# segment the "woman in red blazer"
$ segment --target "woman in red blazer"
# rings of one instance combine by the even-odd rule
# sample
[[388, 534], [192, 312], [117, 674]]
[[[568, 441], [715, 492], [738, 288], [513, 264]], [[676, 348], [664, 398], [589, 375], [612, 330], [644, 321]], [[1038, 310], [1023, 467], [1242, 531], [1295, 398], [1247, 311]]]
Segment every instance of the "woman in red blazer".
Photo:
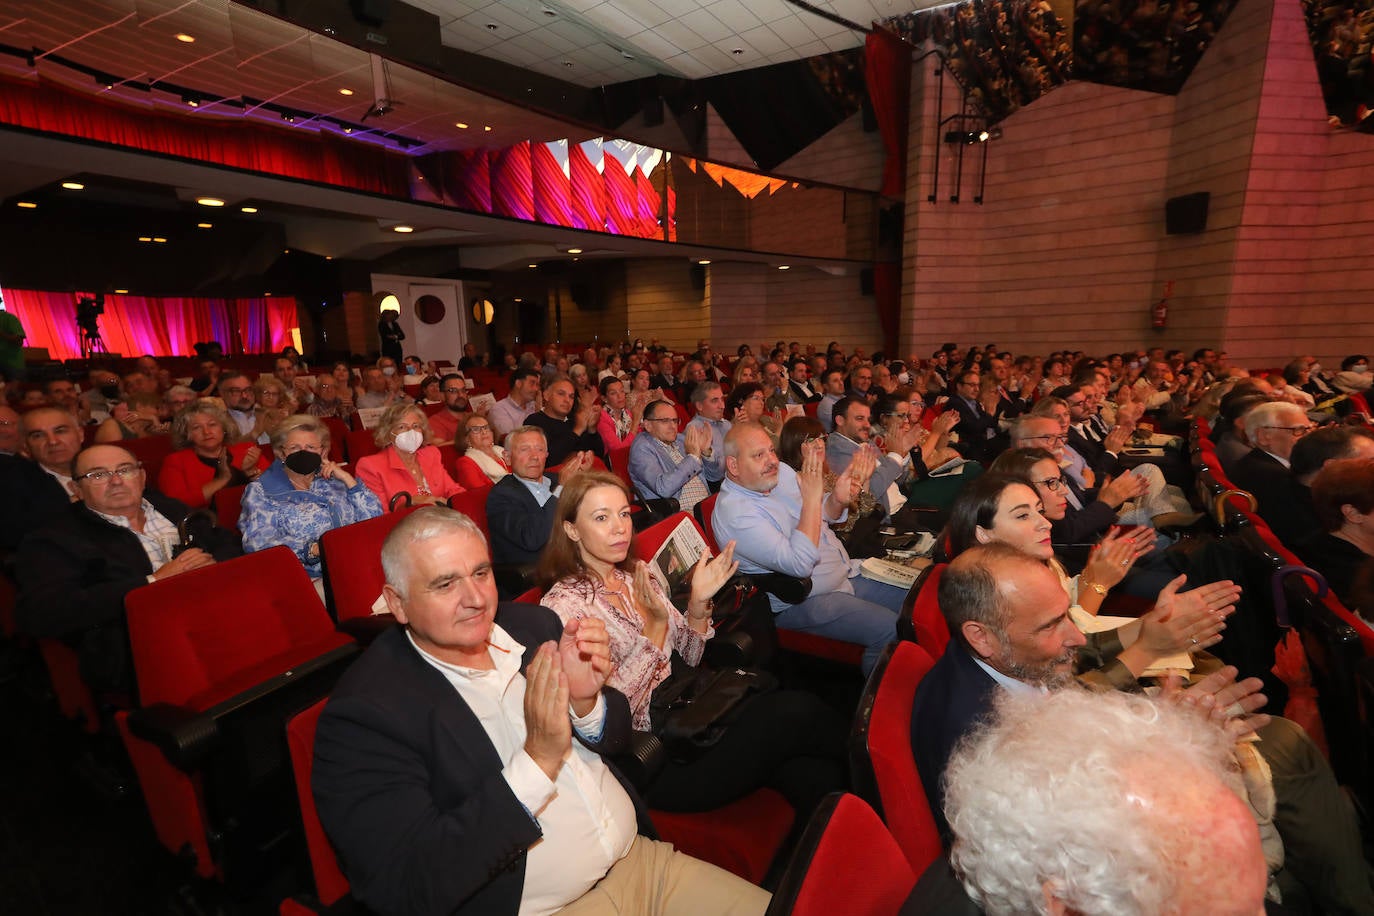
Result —
[[377, 427], [375, 440], [381, 451], [360, 459], [356, 468], [357, 477], [378, 496], [384, 506], [389, 509], [391, 499], [398, 493], [409, 493], [415, 505], [433, 504], [463, 492], [464, 488], [454, 481], [444, 469], [440, 450], [430, 443], [433, 438], [424, 410], [413, 403], [397, 403], [387, 408]]
[[158, 478], [158, 488], [165, 495], [181, 501], [191, 508], [205, 507], [217, 491], [230, 486], [244, 485], [260, 476], [261, 448], [250, 442], [237, 442], [237, 426], [224, 410], [212, 404], [200, 403], [182, 412], [173, 422], [172, 437], [174, 451], [164, 459]]
[[458, 483], [468, 490], [486, 489], [503, 477], [510, 473], [509, 458], [505, 450], [494, 442], [494, 430], [485, 416], [474, 414], [466, 418], [454, 444], [467, 449], [457, 458], [455, 472]]

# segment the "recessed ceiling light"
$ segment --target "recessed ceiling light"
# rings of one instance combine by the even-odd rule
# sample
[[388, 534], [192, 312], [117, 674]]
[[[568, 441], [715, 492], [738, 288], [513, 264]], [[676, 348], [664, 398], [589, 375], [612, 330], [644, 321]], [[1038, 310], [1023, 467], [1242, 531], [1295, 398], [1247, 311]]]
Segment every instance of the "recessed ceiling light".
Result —
[[464, 122], [455, 122], [455, 127], [462, 129], [466, 129], [470, 126]]
[[325, 260], [332, 260], [332, 256], [325, 256]]
[[571, 60], [564, 60], [560, 63], [566, 68], [570, 68], [574, 67], [574, 62]]
[[485, 24], [486, 29], [491, 31], [495, 31], [499, 28], [498, 24], [489, 22]]
[[183, 96], [183, 102], [190, 107], [196, 108], [200, 106], [200, 101], [198, 97], [189, 94]]
[[343, 132], [346, 134], [350, 134], [354, 131], [352, 126], [345, 125], [343, 128]]
[[149, 243], [152, 241], [152, 237], [144, 236], [138, 238], [138, 241], [142, 243]]
[[631, 61], [635, 60], [635, 56], [631, 54], [622, 50], [621, 53], [622, 58], [626, 60]]
[[244, 206], [240, 208], [242, 213], [249, 214], [253, 214], [258, 212], [258, 208], [251, 206]]
[[85, 186], [81, 182], [69, 181], [61, 183], [61, 187], [68, 190], [83, 190]]
[[489, 132], [493, 129], [490, 125], [486, 125], [485, 127], [484, 125], [484, 131]]
[[519, 297], [515, 297], [513, 302], [519, 303], [523, 302], [523, 298]]
[[38, 207], [37, 203], [28, 201], [18, 201], [17, 204], [18, 207], [26, 209], [35, 209]]
[[394, 232], [401, 233], [410, 233], [414, 231], [413, 227], [406, 225], [397, 225], [392, 227]]
[[559, 14], [555, 10], [547, 7], [543, 7], [542, 10], [543, 15], [547, 17], [555, 17]]
[[696, 262], [700, 265], [708, 265], [712, 263], [710, 259], [700, 259]]
[[167, 239], [164, 237], [153, 237], [152, 240], [155, 243], [166, 243]]
[[210, 197], [200, 197], [195, 200], [199, 205], [210, 207], [222, 207], [225, 205], [225, 201], [221, 199]]
[[129, 290], [127, 289], [115, 289], [113, 293], [120, 294], [128, 294]]
[[197, 224], [198, 228], [204, 229], [208, 229], [212, 228], [212, 224], [208, 222], [201, 222]]
[[527, 265], [527, 267], [532, 269], [538, 267], [539, 266], [535, 263], [531, 263]]
[[568, 254], [574, 254], [574, 255], [582, 253], [583, 250], [580, 248], [568, 248], [567, 251]]
[[785, 271], [790, 269], [790, 265], [779, 265], [777, 269]]
[[731, 52], [734, 56], [739, 56], [744, 54], [744, 49], [740, 48], [734, 48]]
[[193, 43], [197, 40], [195, 37], [187, 33], [176, 33], [175, 38], [179, 41], [185, 43]]
[[352, 89], [344, 87], [338, 90], [339, 94], [346, 96], [351, 96], [355, 93]]

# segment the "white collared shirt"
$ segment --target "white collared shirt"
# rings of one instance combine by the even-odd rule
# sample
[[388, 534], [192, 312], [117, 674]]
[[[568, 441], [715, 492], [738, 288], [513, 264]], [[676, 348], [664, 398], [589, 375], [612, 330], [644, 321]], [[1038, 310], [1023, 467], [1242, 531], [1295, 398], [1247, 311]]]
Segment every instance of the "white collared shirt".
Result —
[[74, 494], [73, 481], [72, 477], [50, 469], [40, 463], [35, 462], [43, 471], [55, 479], [61, 486], [64, 493], [68, 496], [69, 500], [75, 501], [76, 497]]
[[[628, 852], [637, 832], [637, 817], [632, 800], [599, 755], [574, 740], [556, 779], [552, 781], [524, 749], [526, 730], [524, 718], [525, 679], [519, 670], [525, 648], [493, 623], [488, 652], [495, 666], [491, 671], [468, 668], [441, 661], [420, 649], [407, 629], [407, 637], [423, 659], [440, 671], [474, 713], [504, 764], [502, 774], [514, 795], [538, 823], [544, 836], [529, 848], [519, 914], [529, 916], [552, 913], [584, 895]], [[598, 697], [595, 707], [586, 717], [572, 716], [572, 727], [589, 740], [600, 737], [606, 713], [604, 698]]]
[[1277, 461], [1286, 468], [1292, 469], [1290, 460], [1282, 457], [1271, 452], [1264, 451], [1265, 454]]
[[[174, 548], [181, 542], [177, 526], [155, 509], [148, 500], [143, 499], [141, 506], [144, 517], [143, 531], [134, 530], [128, 517], [120, 515], [108, 515], [92, 509], [90, 510], [110, 524], [130, 530], [138, 539], [147, 557], [154, 572], [173, 559]], [[148, 581], [153, 581], [151, 574]]]

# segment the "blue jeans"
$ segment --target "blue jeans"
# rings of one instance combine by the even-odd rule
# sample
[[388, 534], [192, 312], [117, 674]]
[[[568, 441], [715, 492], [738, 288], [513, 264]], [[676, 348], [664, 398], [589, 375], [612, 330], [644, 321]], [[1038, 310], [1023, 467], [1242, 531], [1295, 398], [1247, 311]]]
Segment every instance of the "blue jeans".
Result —
[[907, 591], [859, 576], [849, 580], [855, 590], [854, 594], [839, 592], [811, 596], [801, 603], [790, 606], [777, 614], [776, 623], [780, 627], [866, 646], [861, 663], [865, 677], [872, 670], [885, 647], [896, 638], [895, 624]]

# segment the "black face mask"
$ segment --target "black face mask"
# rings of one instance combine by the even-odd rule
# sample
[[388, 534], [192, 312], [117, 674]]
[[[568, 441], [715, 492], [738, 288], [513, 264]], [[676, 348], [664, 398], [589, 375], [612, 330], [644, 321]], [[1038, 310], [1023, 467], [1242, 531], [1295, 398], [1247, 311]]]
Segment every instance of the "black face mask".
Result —
[[288, 470], [303, 476], [313, 475], [319, 471], [322, 465], [322, 456], [314, 452], [301, 450], [285, 457], [282, 462]]
[[107, 399], [115, 399], [119, 397], [120, 392], [118, 384], [109, 384], [100, 386], [100, 393]]

